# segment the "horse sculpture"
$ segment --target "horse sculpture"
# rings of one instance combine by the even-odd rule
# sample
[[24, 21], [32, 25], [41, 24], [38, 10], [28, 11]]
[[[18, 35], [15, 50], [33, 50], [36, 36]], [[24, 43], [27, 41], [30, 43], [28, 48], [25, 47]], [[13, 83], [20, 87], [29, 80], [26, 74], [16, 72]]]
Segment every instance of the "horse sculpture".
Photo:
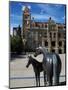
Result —
[[[50, 86], [52, 85], [53, 82], [53, 86], [54, 85], [58, 85], [59, 83], [59, 77], [61, 70], [61, 60], [58, 54], [54, 53], [49, 53], [46, 49], [45, 47], [38, 47], [35, 52], [34, 56], [36, 57], [38, 55], [42, 53], [43, 55], [43, 60], [42, 65], [43, 63], [44, 77], [44, 84], [46, 87], [46, 78], [48, 82], [49, 87]], [[53, 76], [54, 78], [54, 83], [53, 81], [52, 83]]]
[[40, 86], [40, 72], [44, 71], [43, 70], [43, 67], [41, 62], [39, 62], [31, 56], [29, 56], [29, 58], [28, 62], [26, 66], [28, 68], [30, 64], [32, 64], [34, 72], [35, 72], [36, 84], [36, 86]]

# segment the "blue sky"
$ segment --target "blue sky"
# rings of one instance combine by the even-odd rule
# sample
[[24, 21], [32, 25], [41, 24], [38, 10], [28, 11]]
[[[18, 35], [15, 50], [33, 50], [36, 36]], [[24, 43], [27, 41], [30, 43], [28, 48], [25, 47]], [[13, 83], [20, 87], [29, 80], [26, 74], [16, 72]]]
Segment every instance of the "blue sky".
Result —
[[44, 4], [36, 3], [31, 3], [19, 2], [15, 2], [11, 1], [9, 6], [10, 8], [10, 28], [12, 29], [14, 27], [18, 27], [18, 25], [22, 26], [22, 19], [23, 15], [22, 17], [23, 13], [23, 9], [25, 5], [26, 7], [26, 5], [30, 8], [31, 16], [32, 17], [34, 17], [34, 20], [37, 21], [46, 22], [49, 18], [50, 17], [54, 20], [56, 21], [54, 22], [61, 23], [65, 23], [65, 5], [57, 4], [46, 4], [42, 3]]

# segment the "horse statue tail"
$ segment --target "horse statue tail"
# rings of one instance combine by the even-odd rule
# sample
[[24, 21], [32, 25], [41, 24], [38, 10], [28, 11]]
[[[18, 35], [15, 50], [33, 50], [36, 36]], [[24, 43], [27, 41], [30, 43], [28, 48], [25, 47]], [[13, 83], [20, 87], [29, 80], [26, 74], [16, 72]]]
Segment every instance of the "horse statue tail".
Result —
[[56, 53], [58, 64], [59, 72], [58, 73], [60, 74], [62, 66], [62, 63], [59, 55], [57, 54]]
[[61, 60], [59, 55], [58, 54], [54, 54], [56, 55], [53, 55], [53, 71], [54, 81], [54, 85], [58, 85], [59, 84], [59, 80], [61, 69], [61, 65], [62, 67], [61, 62]]

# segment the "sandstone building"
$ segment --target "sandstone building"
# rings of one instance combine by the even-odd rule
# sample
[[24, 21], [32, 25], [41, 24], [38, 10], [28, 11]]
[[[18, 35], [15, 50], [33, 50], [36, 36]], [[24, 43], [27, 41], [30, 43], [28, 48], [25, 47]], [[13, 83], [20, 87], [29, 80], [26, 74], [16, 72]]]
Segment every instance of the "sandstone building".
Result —
[[66, 25], [61, 23], [56, 23], [53, 19], [52, 21], [51, 16], [47, 22], [38, 22], [34, 21], [34, 18], [31, 19], [31, 14], [30, 10], [26, 5], [25, 8], [23, 12], [23, 22], [22, 20], [23, 24], [22, 27], [23, 25], [22, 32], [22, 38], [25, 39], [25, 40], [30, 48], [33, 49], [34, 49], [39, 46], [45, 46], [48, 50], [49, 52], [64, 53], [65, 53], [66, 41]]

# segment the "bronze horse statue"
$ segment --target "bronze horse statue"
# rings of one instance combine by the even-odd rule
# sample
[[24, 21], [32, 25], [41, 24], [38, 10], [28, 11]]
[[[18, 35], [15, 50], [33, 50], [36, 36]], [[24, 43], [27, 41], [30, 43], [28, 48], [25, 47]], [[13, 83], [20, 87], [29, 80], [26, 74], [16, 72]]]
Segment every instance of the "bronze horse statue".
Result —
[[43, 70], [43, 67], [41, 62], [39, 62], [31, 56], [28, 56], [29, 59], [27, 64], [26, 67], [28, 68], [30, 64], [32, 64], [34, 72], [35, 72], [36, 84], [36, 86], [40, 86], [40, 72], [44, 71]]
[[[45, 47], [38, 47], [38, 49], [37, 47], [34, 55], [35, 57], [40, 54], [42, 53], [43, 55], [43, 61], [42, 61], [44, 73], [44, 84], [46, 87], [46, 78], [48, 82], [48, 84], [49, 86], [54, 85], [59, 85], [59, 78], [61, 70], [61, 60], [58, 54], [54, 53], [49, 53]], [[52, 82], [53, 80], [54, 77], [54, 83]]]

